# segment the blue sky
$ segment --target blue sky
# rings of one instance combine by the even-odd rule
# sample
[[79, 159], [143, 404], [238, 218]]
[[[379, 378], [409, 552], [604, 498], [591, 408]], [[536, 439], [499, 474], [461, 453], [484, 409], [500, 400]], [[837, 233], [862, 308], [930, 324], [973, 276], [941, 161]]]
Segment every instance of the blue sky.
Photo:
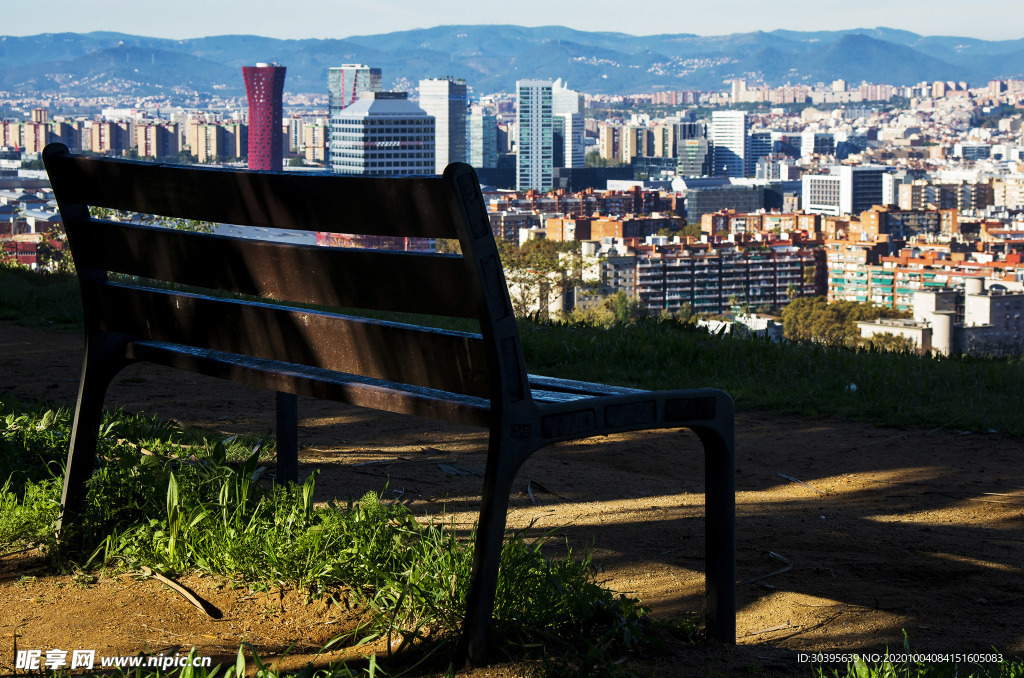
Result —
[[639, 35], [662, 33], [691, 33], [711, 35], [774, 29], [821, 30], [883, 26], [908, 30], [924, 35], [952, 35], [993, 40], [1024, 38], [1024, 19], [1019, 0], [806, 0], [649, 0], [634, 2], [599, 0], [519, 0], [501, 4], [483, 0], [300, 0], [291, 3], [278, 0], [176, 0], [168, 3], [149, 0], [48, 0], [42, 5], [30, 2], [6, 3], [0, 28], [1, 35], [30, 35], [47, 32], [84, 32], [103, 30], [178, 39], [233, 33], [285, 38], [339, 38], [450, 24], [476, 24], [563, 25], [583, 30], [618, 31]]

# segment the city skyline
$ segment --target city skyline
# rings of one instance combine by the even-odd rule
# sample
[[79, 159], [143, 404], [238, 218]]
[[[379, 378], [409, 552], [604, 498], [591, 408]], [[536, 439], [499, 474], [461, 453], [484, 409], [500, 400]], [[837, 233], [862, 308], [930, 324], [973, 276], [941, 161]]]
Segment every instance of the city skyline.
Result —
[[915, 0], [896, 4], [885, 0], [865, 0], [857, 4], [801, 0], [783, 0], [769, 5], [751, 0], [719, 0], [711, 10], [706, 2], [653, 0], [645, 5], [645, 12], [621, 12], [619, 2], [571, 0], [554, 4], [532, 0], [520, 0], [511, 11], [495, 12], [491, 5], [473, 5], [443, 0], [427, 5], [409, 0], [356, 1], [310, 0], [298, 11], [281, 12], [279, 4], [263, 0], [213, 4], [182, 0], [173, 13], [158, 5], [140, 5], [133, 0], [51, 0], [44, 21], [30, 3], [19, 3], [6, 10], [2, 35], [23, 36], [44, 33], [110, 31], [164, 38], [184, 39], [227, 34], [246, 34], [288, 39], [317, 38], [343, 38], [448, 25], [513, 24], [532, 26], [561, 25], [581, 30], [619, 32], [637, 35], [688, 33], [706, 36], [772, 30], [824, 31], [884, 27], [906, 30], [925, 36], [941, 35], [996, 40], [1024, 39], [1024, 26], [1006, 18], [1015, 16], [1018, 8], [1011, 0], [997, 0], [969, 6], [959, 0]]

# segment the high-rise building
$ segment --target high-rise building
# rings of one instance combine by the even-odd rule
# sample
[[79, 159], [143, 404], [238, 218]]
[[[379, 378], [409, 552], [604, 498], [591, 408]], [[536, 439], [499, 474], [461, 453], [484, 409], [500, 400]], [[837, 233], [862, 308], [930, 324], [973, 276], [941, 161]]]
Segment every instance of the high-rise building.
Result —
[[305, 120], [300, 117], [294, 116], [283, 122], [286, 137], [285, 148], [289, 153], [296, 153], [302, 148], [304, 137], [304, 132]]
[[563, 85], [560, 79], [554, 82], [552, 88], [552, 112], [555, 119], [561, 118], [561, 151], [562, 162], [557, 165], [571, 168], [584, 167], [585, 162], [585, 102], [584, 95]]
[[[195, 142], [192, 147], [192, 154], [197, 157], [199, 163], [204, 164], [218, 161], [223, 156], [228, 154], [226, 141], [224, 135], [224, 129], [220, 124], [206, 123], [196, 123], [190, 136], [194, 135]], [[252, 163], [250, 157], [250, 168], [254, 169]]]
[[763, 130], [752, 132], [748, 135], [748, 151], [745, 166], [745, 176], [754, 176], [756, 173], [757, 162], [762, 158], [773, 155], [773, 141], [771, 131]]
[[329, 67], [328, 72], [329, 114], [331, 115], [351, 105], [357, 101], [361, 92], [378, 92], [382, 90], [382, 69], [360, 64], [345, 64], [338, 67]]
[[356, 103], [337, 113], [331, 118], [330, 170], [334, 173], [384, 175], [434, 174], [435, 169], [434, 142], [434, 118], [410, 101], [406, 92], [364, 92]]
[[553, 185], [553, 146], [552, 81], [536, 80], [518, 80], [516, 84], [517, 98], [516, 112], [517, 128], [516, 159], [517, 171], [517, 190], [536, 190], [549, 191]]
[[135, 143], [139, 156], [159, 159], [176, 156], [179, 151], [179, 135], [178, 124], [140, 124], [135, 127]]
[[129, 148], [129, 124], [125, 122], [108, 122], [92, 121], [89, 131], [89, 145], [86, 150], [96, 153], [118, 155]]
[[627, 164], [633, 162], [634, 158], [640, 156], [645, 157], [653, 154], [649, 152], [650, 146], [649, 141], [653, 139], [653, 135], [647, 127], [636, 125], [626, 125], [621, 129], [620, 146], [620, 154], [619, 161]]
[[603, 159], [611, 163], [618, 163], [621, 153], [622, 127], [618, 125], [608, 124], [599, 128], [599, 135], [598, 152]]
[[585, 98], [583, 94], [577, 91], [570, 89], [562, 83], [561, 78], [552, 83], [552, 108], [553, 114], [581, 113], [585, 113]]
[[441, 174], [450, 162], [466, 162], [466, 144], [467, 138], [466, 123], [468, 102], [466, 82], [447, 77], [421, 80], [419, 84], [419, 107], [435, 119], [435, 173]]
[[585, 164], [585, 140], [584, 115], [580, 113], [562, 113], [552, 116], [561, 131], [561, 143], [560, 147], [562, 161], [555, 166], [571, 168], [582, 168]]
[[468, 141], [468, 161], [474, 168], [485, 168], [497, 167], [498, 144], [497, 139], [497, 116], [480, 113], [473, 113], [468, 118], [467, 129]]
[[243, 71], [249, 108], [248, 137], [248, 169], [278, 171], [283, 168], [283, 91], [286, 68], [277, 64], [259, 63], [255, 66], [243, 66]]
[[747, 122], [746, 113], [741, 111], [714, 111], [712, 115], [712, 127], [710, 139], [713, 145], [713, 163], [712, 174], [716, 176], [741, 177], [746, 176], [746, 159], [748, 155]]
[[710, 173], [711, 163], [711, 154], [708, 140], [703, 138], [684, 139], [677, 151], [677, 174], [684, 177], [695, 177], [706, 176]]
[[305, 157], [306, 161], [324, 163], [327, 156], [327, 150], [329, 133], [330, 127], [321, 123], [315, 124], [307, 124], [304, 128], [304, 138], [303, 143]]
[[234, 158], [243, 158], [248, 156], [248, 126], [239, 122], [230, 122], [222, 125], [224, 130], [223, 143], [224, 152]]

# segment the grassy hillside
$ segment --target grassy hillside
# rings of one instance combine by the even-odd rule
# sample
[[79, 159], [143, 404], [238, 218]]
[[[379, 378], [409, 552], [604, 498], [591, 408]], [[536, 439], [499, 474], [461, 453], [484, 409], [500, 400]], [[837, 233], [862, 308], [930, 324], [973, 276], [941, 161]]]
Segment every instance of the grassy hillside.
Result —
[[[733, 395], [739, 410], [756, 409], [932, 428], [941, 426], [1013, 436], [1024, 435], [1024, 424], [1017, 405], [1024, 400], [1024, 359], [1017, 357], [995, 359], [924, 357], [802, 342], [772, 343], [756, 339], [709, 335], [706, 331], [682, 323], [652, 319], [609, 326], [587, 324], [521, 322], [520, 329], [529, 370], [538, 374], [655, 389], [718, 387]], [[0, 317], [32, 325], [74, 329], [81, 325], [76, 278], [61, 274], [38, 275], [24, 270], [0, 267]]]

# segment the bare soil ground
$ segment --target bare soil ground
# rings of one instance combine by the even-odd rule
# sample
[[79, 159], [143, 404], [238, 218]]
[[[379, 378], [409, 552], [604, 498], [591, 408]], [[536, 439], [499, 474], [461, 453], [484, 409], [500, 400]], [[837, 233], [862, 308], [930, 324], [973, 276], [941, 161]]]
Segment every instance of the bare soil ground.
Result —
[[[761, 669], [764, 675], [810, 675], [799, 653], [879, 652], [901, 648], [905, 629], [915, 652], [1024, 652], [1024, 440], [957, 430], [955, 422], [932, 432], [834, 420], [747, 412], [737, 418], [738, 647], [677, 645], [634, 665], [641, 675], [727, 675]], [[702, 452], [697, 437], [686, 431], [639, 433], [553, 446], [528, 461], [518, 477], [509, 523], [536, 532], [553, 528], [578, 552], [591, 544], [608, 587], [641, 598], [660, 619], [701, 610], [703, 585]], [[287, 587], [257, 594], [211, 577], [185, 576], [181, 582], [224, 612], [221, 620], [210, 619], [160, 582], [130, 574], [104, 574], [95, 581], [45, 574], [38, 553], [0, 555], [0, 673], [11, 672], [15, 649], [96, 649], [99, 655], [188, 652], [231, 659], [243, 640], [271, 659], [291, 647], [289, 665], [335, 660], [343, 653], [316, 654], [316, 648], [352, 623], [352, 614]], [[451, 468], [484, 468], [485, 432], [304, 399], [300, 403], [300, 474], [319, 469], [318, 500], [346, 499], [384, 488], [419, 512], [449, 515], [468, 531], [478, 507], [479, 477], [451, 474]], [[273, 394], [143, 364], [123, 371], [108, 396], [108, 404], [229, 433], [272, 430]], [[82, 355], [82, 338], [0, 323], [0, 391], [73, 405]], [[530, 668], [520, 663], [475, 670], [472, 675], [519, 675]]]

